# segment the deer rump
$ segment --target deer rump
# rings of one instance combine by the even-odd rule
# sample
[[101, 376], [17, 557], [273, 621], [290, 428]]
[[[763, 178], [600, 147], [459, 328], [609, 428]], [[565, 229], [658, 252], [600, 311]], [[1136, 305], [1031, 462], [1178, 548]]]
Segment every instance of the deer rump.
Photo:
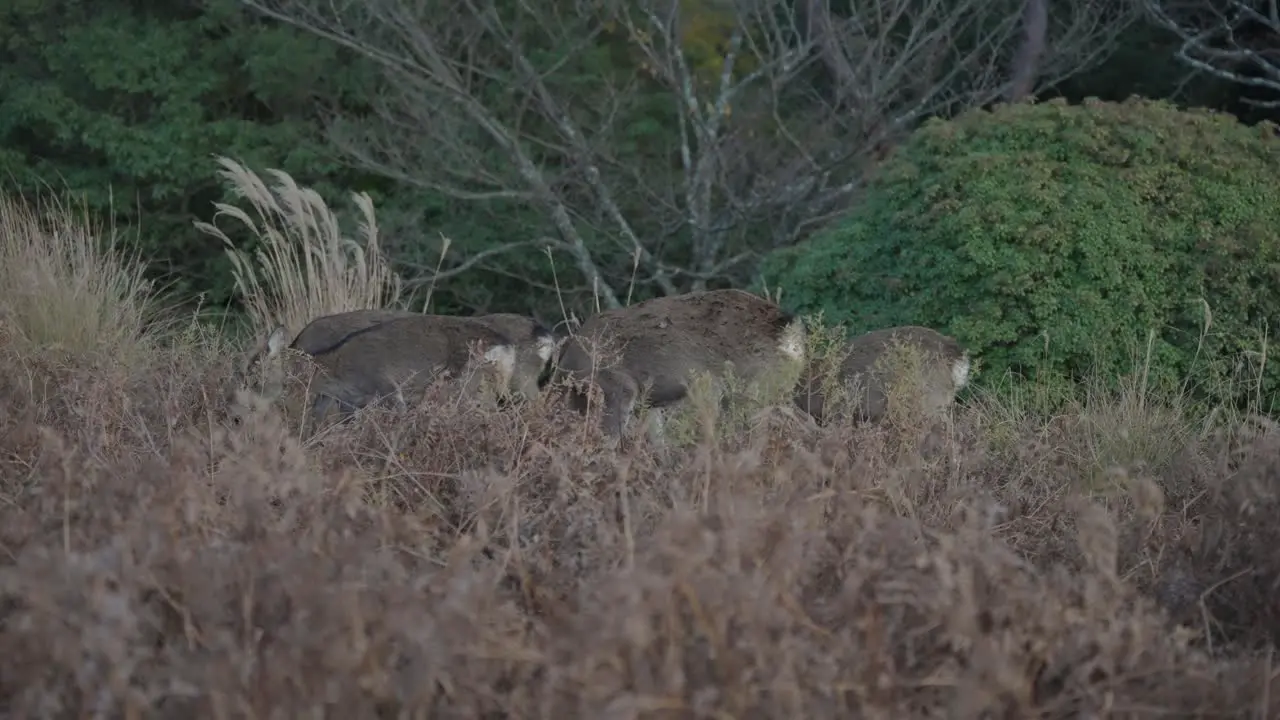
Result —
[[[862, 422], [878, 422], [886, 416], [890, 403], [889, 386], [896, 378], [896, 368], [887, 363], [897, 348], [908, 348], [917, 353], [923, 365], [919, 368], [923, 407], [931, 415], [941, 414], [953, 401], [957, 392], [967, 384], [970, 362], [967, 350], [954, 338], [922, 326], [899, 326], [872, 331], [848, 340], [843, 348], [844, 356], [837, 370], [838, 381], [850, 393], [846, 400], [854, 418]], [[809, 365], [796, 389], [794, 400], [796, 406], [808, 413], [820, 424], [826, 423], [832, 414], [827, 407], [824, 385], [831, 380], [826, 372], [820, 371], [812, 361]]]

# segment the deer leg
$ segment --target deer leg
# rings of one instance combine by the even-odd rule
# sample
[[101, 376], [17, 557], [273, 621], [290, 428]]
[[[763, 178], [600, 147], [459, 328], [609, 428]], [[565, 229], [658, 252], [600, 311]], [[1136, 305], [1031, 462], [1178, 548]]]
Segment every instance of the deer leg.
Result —
[[327, 394], [317, 394], [313, 399], [311, 411], [311, 423], [313, 432], [320, 429], [324, 420], [335, 403], [335, 399]]
[[357, 390], [337, 380], [330, 378], [322, 382], [316, 390], [312, 403], [311, 416], [313, 431], [321, 428], [323, 422], [331, 411], [336, 409], [338, 422], [342, 422], [350, 418], [355, 411], [367, 403], [368, 398]]
[[666, 413], [665, 408], [651, 408], [648, 421], [648, 431], [650, 439], [655, 445], [661, 446], [665, 444], [665, 435]]
[[600, 378], [604, 399], [603, 416], [602, 420], [606, 433], [615, 438], [621, 438], [634, 411], [638, 388], [634, 380], [627, 375], [614, 371], [605, 371]]

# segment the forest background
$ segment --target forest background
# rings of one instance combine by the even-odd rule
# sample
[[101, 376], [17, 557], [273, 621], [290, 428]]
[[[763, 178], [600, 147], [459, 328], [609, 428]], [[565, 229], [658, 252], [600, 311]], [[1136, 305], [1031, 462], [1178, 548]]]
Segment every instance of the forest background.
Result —
[[[239, 313], [229, 261], [219, 240], [192, 227], [233, 197], [216, 174], [215, 155], [234, 157], [252, 169], [279, 168], [338, 208], [350, 207], [350, 192], [369, 192], [376, 207], [382, 246], [420, 307], [429, 286], [431, 311], [447, 313], [528, 312], [548, 321], [661, 294], [756, 283], [761, 258], [802, 241], [859, 204], [860, 191], [885, 157], [924, 120], [1012, 99], [1120, 100], [1135, 95], [1231, 112], [1248, 124], [1276, 118], [1280, 79], [1273, 53], [1276, 26], [1263, 7], [1217, 0], [1045, 3], [909, 0], [870, 3], [788, 0], [556, 0], [534, 4], [504, 0], [384, 0], [336, 5], [316, 0], [210, 0], [198, 2], [15, 0], [0, 10], [0, 175], [9, 193], [69, 192], [143, 252], [152, 276], [209, 311]], [[256, 238], [227, 229], [239, 247], [252, 253]]]

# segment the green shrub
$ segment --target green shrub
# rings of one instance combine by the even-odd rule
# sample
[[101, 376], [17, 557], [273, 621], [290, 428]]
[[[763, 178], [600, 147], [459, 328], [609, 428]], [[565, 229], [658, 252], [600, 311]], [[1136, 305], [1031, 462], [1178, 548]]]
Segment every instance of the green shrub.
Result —
[[[1273, 124], [1249, 128], [1228, 115], [1179, 110], [1164, 102], [1135, 99], [1120, 103], [1013, 105], [926, 124], [881, 168], [856, 211], [806, 243], [772, 253], [761, 267], [766, 283], [784, 288], [783, 302], [798, 312], [818, 312], [856, 332], [905, 323], [923, 324], [955, 335], [982, 359], [982, 382], [999, 378], [1007, 370], [1079, 379], [1093, 371], [1116, 376], [1133, 368], [1135, 349], [1149, 347], [1153, 381], [1195, 377], [1201, 391], [1220, 394], [1243, 369], [1257, 375], [1257, 355], [1280, 314], [1280, 151]], [[1280, 387], [1280, 376], [1270, 362], [1261, 383], [1251, 387], [1265, 401]]]

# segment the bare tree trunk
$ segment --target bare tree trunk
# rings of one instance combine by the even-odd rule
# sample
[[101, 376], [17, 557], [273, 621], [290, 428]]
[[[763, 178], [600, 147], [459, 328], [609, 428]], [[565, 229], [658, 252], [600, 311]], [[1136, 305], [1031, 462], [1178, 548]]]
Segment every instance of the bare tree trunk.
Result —
[[1006, 97], [1008, 102], [1020, 102], [1031, 94], [1044, 50], [1048, 28], [1048, 9], [1046, 0], [1027, 0], [1024, 12], [1023, 25], [1024, 31], [1022, 44], [1014, 57], [1010, 71], [1011, 82]]

